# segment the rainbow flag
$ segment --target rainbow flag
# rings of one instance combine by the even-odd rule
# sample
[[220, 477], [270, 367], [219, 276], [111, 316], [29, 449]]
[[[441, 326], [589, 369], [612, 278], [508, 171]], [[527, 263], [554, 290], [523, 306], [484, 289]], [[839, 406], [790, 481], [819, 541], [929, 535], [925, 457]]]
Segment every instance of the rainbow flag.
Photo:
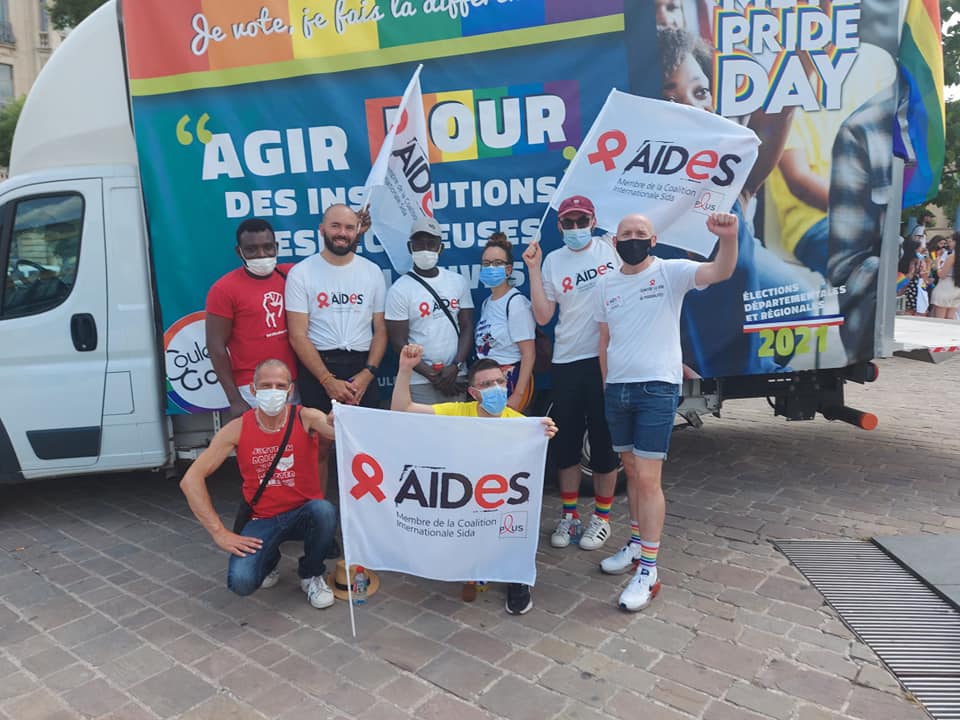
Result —
[[903, 191], [903, 206], [908, 207], [920, 204], [935, 196], [939, 188], [945, 153], [945, 125], [944, 80], [940, 10], [937, 0], [909, 0], [899, 51], [899, 65], [901, 81], [901, 96], [895, 120], [894, 137], [894, 154], [906, 161]]

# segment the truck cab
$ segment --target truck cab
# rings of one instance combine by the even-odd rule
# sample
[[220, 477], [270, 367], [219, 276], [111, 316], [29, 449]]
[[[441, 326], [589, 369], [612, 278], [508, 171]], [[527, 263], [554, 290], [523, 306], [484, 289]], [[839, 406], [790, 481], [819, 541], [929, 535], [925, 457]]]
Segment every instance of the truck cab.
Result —
[[129, 117], [116, 6], [110, 2], [73, 32], [44, 69], [26, 102], [15, 137], [9, 179], [0, 185], [0, 274], [4, 279], [0, 314], [0, 482], [16, 482], [38, 477], [157, 467], [168, 463], [171, 453], [170, 424], [164, 414], [163, 381], [145, 222], [135, 148]]

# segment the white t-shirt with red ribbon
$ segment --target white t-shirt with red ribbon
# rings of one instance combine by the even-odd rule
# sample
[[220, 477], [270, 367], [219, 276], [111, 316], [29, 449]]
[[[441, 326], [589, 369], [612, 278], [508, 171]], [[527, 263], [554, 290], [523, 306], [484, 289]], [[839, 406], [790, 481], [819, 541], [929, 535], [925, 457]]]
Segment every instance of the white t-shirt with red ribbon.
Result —
[[579, 251], [573, 251], [564, 246], [548, 254], [543, 263], [542, 272], [545, 294], [548, 300], [556, 302], [559, 308], [559, 318], [554, 335], [553, 362], [559, 364], [597, 357], [599, 350], [598, 324], [595, 317], [596, 287], [601, 278], [619, 268], [621, 263], [613, 247], [600, 237], [594, 237], [587, 247]]
[[356, 351], [368, 351], [372, 341], [372, 319], [374, 314], [384, 312], [386, 290], [383, 271], [373, 262], [355, 255], [349, 263], [341, 266], [332, 265], [319, 253], [300, 262], [291, 269], [287, 277], [285, 296], [287, 312], [307, 313], [309, 317], [308, 336], [315, 348], [322, 351], [338, 349]]

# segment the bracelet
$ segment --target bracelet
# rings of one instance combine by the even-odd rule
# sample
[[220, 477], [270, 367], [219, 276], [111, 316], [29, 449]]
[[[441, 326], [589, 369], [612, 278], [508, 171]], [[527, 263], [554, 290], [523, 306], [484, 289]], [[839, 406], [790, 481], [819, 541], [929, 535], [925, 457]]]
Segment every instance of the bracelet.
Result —
[[325, 385], [326, 381], [333, 377], [333, 374], [328, 371], [321, 379], [318, 379], [318, 383], [322, 386]]
[[378, 377], [377, 376], [378, 367], [374, 365], [370, 364], [365, 364], [364, 369], [368, 370], [374, 377]]

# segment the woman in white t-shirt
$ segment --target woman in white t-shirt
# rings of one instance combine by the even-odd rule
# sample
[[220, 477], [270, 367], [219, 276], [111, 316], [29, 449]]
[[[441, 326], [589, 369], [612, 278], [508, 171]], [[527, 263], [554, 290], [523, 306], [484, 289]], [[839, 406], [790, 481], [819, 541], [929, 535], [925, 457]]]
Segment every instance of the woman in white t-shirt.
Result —
[[503, 233], [494, 233], [487, 241], [481, 260], [480, 282], [491, 290], [491, 295], [483, 304], [475, 332], [477, 358], [491, 358], [500, 364], [507, 376], [509, 397], [508, 406], [516, 410], [523, 410], [532, 395], [532, 378], [535, 356], [535, 323], [530, 301], [511, 285], [510, 278], [513, 267], [512, 245]]

